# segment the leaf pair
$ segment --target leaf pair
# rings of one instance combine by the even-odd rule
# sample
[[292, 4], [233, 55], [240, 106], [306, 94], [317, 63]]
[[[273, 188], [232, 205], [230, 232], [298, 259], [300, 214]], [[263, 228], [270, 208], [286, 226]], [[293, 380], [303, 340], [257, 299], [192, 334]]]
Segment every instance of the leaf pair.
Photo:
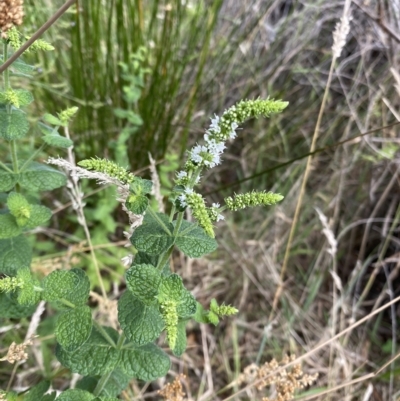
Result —
[[127, 340], [121, 347], [117, 346], [119, 338], [118, 332], [111, 328], [107, 327], [102, 327], [100, 332], [94, 328], [87, 342], [78, 349], [71, 352], [66, 351], [62, 346], [57, 345], [56, 351], [56, 355], [59, 361], [73, 372], [85, 375], [102, 375], [113, 371], [118, 368], [129, 377], [149, 381], [165, 375], [169, 369], [170, 365], [169, 356], [154, 344], [148, 344], [139, 348]]
[[177, 235], [173, 235], [174, 229], [176, 225], [176, 221], [170, 223], [168, 218], [165, 214], [157, 213], [156, 219], [146, 214], [143, 224], [135, 230], [130, 240], [137, 250], [152, 255], [158, 255], [166, 251], [174, 244], [186, 255], [193, 258], [197, 258], [214, 251], [217, 247], [217, 241], [206, 234], [204, 230], [195, 223], [183, 220]]
[[[175, 354], [180, 355], [186, 347], [186, 339], [185, 326], [179, 323], [185, 321], [196, 313], [196, 301], [192, 294], [184, 287], [181, 277], [175, 274], [165, 276], [155, 267], [149, 264], [135, 264], [127, 271], [126, 278], [128, 290], [123, 295], [118, 303], [119, 322], [126, 336], [137, 345], [145, 344], [155, 340], [165, 327], [169, 345]], [[184, 337], [185, 343], [181, 342]]]
[[42, 295], [43, 299], [54, 303], [60, 308], [65, 309], [58, 318], [56, 322], [55, 334], [58, 342], [65, 350], [70, 351], [76, 350], [84, 344], [88, 339], [92, 330], [92, 317], [90, 308], [86, 304], [90, 289], [90, 283], [84, 271], [80, 269], [74, 269], [70, 270], [58, 270], [54, 271], [44, 279], [43, 284], [44, 291]]

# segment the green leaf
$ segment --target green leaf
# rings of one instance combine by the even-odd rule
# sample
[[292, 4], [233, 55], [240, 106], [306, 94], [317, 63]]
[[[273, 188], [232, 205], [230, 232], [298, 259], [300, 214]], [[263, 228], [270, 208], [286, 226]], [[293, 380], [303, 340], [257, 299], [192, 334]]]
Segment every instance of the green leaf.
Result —
[[134, 260], [134, 264], [136, 265], [143, 264], [147, 264], [155, 266], [157, 266], [158, 260], [158, 256], [152, 255], [142, 252], [138, 252], [135, 256]]
[[55, 333], [57, 340], [66, 351], [72, 351], [78, 348], [88, 340], [92, 329], [92, 320], [91, 309], [87, 306], [83, 306], [67, 311], [59, 316], [56, 323]]
[[118, 368], [112, 372], [110, 377], [102, 391], [100, 395], [103, 397], [117, 397], [124, 390], [128, 387], [131, 377]]
[[7, 206], [10, 212], [15, 218], [16, 222], [20, 227], [24, 227], [30, 218], [31, 214], [32, 207], [27, 200], [22, 194], [15, 192], [10, 192], [7, 198]]
[[48, 390], [50, 386], [50, 382], [48, 381], [42, 381], [30, 389], [26, 396], [24, 397], [24, 401], [39, 401]]
[[12, 140], [21, 138], [25, 136], [29, 130], [29, 123], [26, 117], [25, 113], [17, 109], [12, 109], [10, 113], [3, 109], [0, 109], [0, 137], [8, 140]]
[[[131, 379], [131, 377], [126, 374], [117, 368], [118, 369], [113, 370], [108, 380], [100, 394], [100, 396], [105, 397], [115, 397], [119, 395], [122, 391], [126, 389]], [[77, 383], [76, 387], [93, 393], [94, 390], [99, 380], [99, 377], [86, 376]]]
[[[161, 253], [169, 249], [174, 242], [174, 237], [171, 235], [165, 232], [163, 228], [157, 223], [148, 223], [138, 227], [134, 232], [130, 239], [132, 243], [138, 251], [141, 251], [152, 255], [156, 255]], [[168, 223], [167, 227], [172, 234], [173, 228], [172, 224]]]
[[[13, 189], [17, 181], [18, 177], [18, 175], [12, 172], [5, 170], [0, 166], [0, 191], [4, 191], [5, 192], [10, 190]], [[6, 164], [6, 166], [11, 168], [12, 166], [8, 164]]]
[[26, 228], [34, 228], [38, 226], [42, 225], [48, 221], [51, 217], [52, 213], [50, 209], [44, 206], [40, 205], [30, 205], [31, 207], [31, 214], [29, 219], [24, 226]]
[[180, 299], [177, 305], [177, 312], [179, 317], [181, 318], [185, 318], [192, 317], [196, 312], [197, 306], [197, 302], [193, 295], [185, 288], [183, 288]]
[[66, 184], [67, 180], [65, 174], [49, 166], [39, 163], [35, 162], [31, 162], [27, 168], [21, 173], [19, 178], [18, 183], [29, 191], [34, 191], [32, 192], [51, 190], [62, 186]]
[[47, 144], [54, 147], [63, 148], [68, 148], [72, 146], [73, 145], [73, 141], [65, 137], [58, 134], [50, 134], [52, 135], [48, 135], [42, 136], [42, 140]]
[[25, 317], [31, 316], [35, 310], [35, 306], [24, 306], [19, 304], [15, 298], [15, 295], [12, 294], [0, 293], [0, 317], [4, 318], [19, 319]]
[[130, 349], [126, 346], [121, 350], [120, 367], [126, 374], [141, 380], [150, 381], [163, 376], [167, 373], [170, 367], [170, 360], [167, 354], [153, 344], [148, 344], [144, 346], [136, 349]]
[[175, 346], [172, 350], [173, 354], [178, 357], [180, 357], [184, 352], [187, 346], [186, 324], [188, 322], [185, 320], [180, 320], [178, 321], [177, 330], [177, 336]]
[[24, 74], [28, 74], [28, 76], [32, 76], [31, 75], [35, 69], [35, 67], [24, 62], [19, 58], [17, 60], [12, 63], [10, 67], [13, 72], [16, 72], [14, 71]]
[[21, 235], [16, 237], [5, 239], [0, 240], [0, 272], [9, 275], [15, 275], [18, 270], [24, 266], [29, 266], [31, 262], [32, 256], [32, 251], [28, 241], [25, 237]]
[[154, 305], [156, 302], [156, 297], [161, 279], [160, 273], [154, 266], [150, 265], [140, 264], [142, 265], [134, 265], [126, 271], [126, 280], [128, 289], [142, 302], [146, 305]]
[[34, 99], [32, 94], [30, 91], [22, 89], [17, 89], [13, 91], [16, 93], [16, 94], [18, 98], [19, 104], [20, 107], [25, 106], [31, 103]]
[[160, 335], [164, 327], [164, 322], [157, 306], [146, 306], [129, 291], [125, 291], [125, 292], [118, 301], [118, 319], [121, 327], [128, 339], [138, 346], [144, 345], [153, 341]]
[[174, 301], [178, 303], [181, 299], [182, 293], [184, 289], [182, 279], [179, 275], [175, 274], [171, 274], [171, 275], [163, 279], [158, 289], [158, 299], [160, 303], [166, 301]]
[[186, 255], [192, 258], [198, 258], [215, 250], [218, 246], [217, 241], [213, 238], [206, 234], [204, 230], [196, 224], [183, 220], [178, 234], [175, 241], [176, 246]]
[[61, 120], [57, 117], [48, 113], [47, 113], [43, 116], [43, 120], [47, 123], [52, 124], [50, 125], [62, 126], [63, 124]]
[[146, 210], [149, 204], [149, 201], [147, 197], [143, 195], [138, 195], [130, 194], [125, 204], [128, 210], [135, 214], [143, 214]]
[[153, 186], [153, 182], [150, 180], [144, 179], [140, 177], [135, 177], [135, 180], [131, 183], [130, 187], [134, 194], [139, 195], [149, 194], [152, 190]]
[[19, 289], [18, 294], [18, 303], [22, 305], [30, 306], [31, 305], [35, 305], [39, 302], [41, 297], [40, 292], [35, 290], [35, 286], [40, 288], [40, 284], [39, 280], [33, 277], [29, 268], [25, 267], [26, 268], [20, 268], [17, 273], [17, 277], [24, 282], [23, 287]]
[[81, 306], [85, 304], [89, 296], [90, 286], [89, 280], [84, 271], [80, 269], [73, 269], [71, 270], [56, 270], [49, 274], [43, 281], [44, 290], [42, 294], [43, 299], [52, 302], [64, 299], [76, 306]]
[[19, 236], [22, 232], [22, 228], [18, 226], [15, 217], [8, 213], [4, 214], [0, 214], [0, 239], [5, 239]]
[[56, 401], [90, 401], [95, 400], [96, 396], [84, 390], [78, 389], [70, 389], [65, 391], [57, 397]]
[[[93, 328], [89, 339], [78, 349], [69, 353], [58, 344], [56, 348], [56, 356], [63, 366], [69, 368], [72, 372], [81, 374], [82, 375], [102, 375], [112, 371], [115, 367], [118, 361], [120, 351], [113, 346], [101, 335], [97, 329]], [[118, 338], [118, 334], [115, 330], [108, 327], [103, 328], [116, 344]]]

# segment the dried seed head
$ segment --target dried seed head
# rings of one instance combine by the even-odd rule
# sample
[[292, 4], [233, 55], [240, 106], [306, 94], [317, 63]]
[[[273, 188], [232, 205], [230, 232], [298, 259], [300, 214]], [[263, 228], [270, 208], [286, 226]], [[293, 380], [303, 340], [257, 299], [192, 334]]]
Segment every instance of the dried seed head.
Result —
[[18, 361], [24, 360], [28, 358], [28, 354], [26, 352], [26, 348], [30, 345], [32, 345], [32, 341], [33, 340], [29, 339], [28, 340], [21, 344], [17, 344], [14, 342], [11, 344], [8, 350], [6, 357], [0, 359], [0, 361], [7, 360], [8, 362], [12, 364]]
[[0, 3], [0, 25], [1, 37], [5, 39], [7, 38], [7, 31], [13, 27], [13, 26], [17, 26], [22, 24], [24, 15], [23, 10], [23, 0], [2, 0]]

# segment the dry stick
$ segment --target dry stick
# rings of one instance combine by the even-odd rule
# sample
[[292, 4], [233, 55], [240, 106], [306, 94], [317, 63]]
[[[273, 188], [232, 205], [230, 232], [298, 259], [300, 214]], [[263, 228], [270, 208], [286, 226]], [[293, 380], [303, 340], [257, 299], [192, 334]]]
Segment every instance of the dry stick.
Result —
[[[315, 347], [306, 353], [285, 365], [275, 370], [269, 374], [259, 379], [248, 385], [234, 394], [222, 400], [227, 401], [235, 397], [239, 394], [255, 386], [259, 383], [277, 373], [281, 372], [289, 367], [294, 365], [305, 359], [313, 354], [317, 351], [323, 348], [347, 333], [351, 331], [363, 323], [390, 306], [400, 301], [400, 296], [380, 307], [366, 316], [358, 321], [354, 323], [344, 330], [321, 344]], [[379, 373], [392, 362], [393, 362], [393, 358], [374, 373], [371, 373], [371, 377], [375, 376]], [[362, 377], [365, 379], [370, 378], [370, 374]], [[395, 358], [399, 357], [400, 355], [399, 353]], [[351, 384], [352, 382], [346, 383]]]
[[[286, 248], [283, 262], [280, 277], [280, 281], [274, 297], [272, 308], [269, 319], [271, 321], [281, 294], [283, 289], [283, 281], [286, 271], [290, 255], [290, 251], [301, 208], [302, 200], [304, 196], [306, 186], [311, 166], [312, 154], [307, 158], [307, 162], [298, 199], [294, 215]], [[319, 113], [310, 148], [310, 153], [314, 152], [316, 147], [316, 141], [318, 137], [320, 127], [328, 95], [329, 89], [332, 80], [334, 65], [337, 58], [333, 58], [331, 64], [328, 79]]]
[[63, 6], [59, 8], [55, 14], [46, 22], [32, 35], [30, 39], [25, 42], [6, 62], [0, 66], [0, 73], [4, 71], [7, 68], [25, 51], [48, 29], [66, 12], [68, 8], [72, 6], [77, 0], [68, 0]]

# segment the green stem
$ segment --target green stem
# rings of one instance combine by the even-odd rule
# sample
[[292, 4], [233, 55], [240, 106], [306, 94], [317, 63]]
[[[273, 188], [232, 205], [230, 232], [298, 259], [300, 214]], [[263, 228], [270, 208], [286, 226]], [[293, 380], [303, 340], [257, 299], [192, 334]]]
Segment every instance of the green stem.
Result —
[[15, 172], [4, 164], [4, 163], [0, 161], [0, 167], [7, 171], [11, 173]]
[[77, 307], [74, 304], [67, 300], [63, 298], [62, 298], [58, 300], [60, 301], [60, 302], [65, 305], [69, 307], [74, 309], [75, 308]]
[[[160, 258], [157, 267], [160, 270], [162, 270], [165, 264], [166, 264], [170, 257], [172, 253], [174, 247], [174, 243], [167, 251], [160, 255]], [[173, 234], [171, 235], [176, 236], [180, 229], [183, 219], [184, 212], [179, 212], [178, 215], [176, 223]]]
[[[108, 373], [103, 374], [100, 378], [93, 392], [94, 395], [96, 396], [100, 395], [106, 384], [111, 376], [112, 372], [108, 372]], [[116, 347], [119, 351], [121, 349], [123, 344], [125, 340], [125, 336], [123, 332], [121, 334], [116, 345]]]
[[151, 207], [148, 207], [146, 210], [159, 224], [163, 229], [164, 231], [170, 235], [171, 235], [171, 233], [167, 226], [164, 223], [158, 216]]
[[32, 159], [33, 159], [46, 147], [46, 143], [44, 143], [26, 160], [20, 168], [19, 171], [20, 173], [23, 172]]
[[100, 378], [93, 392], [94, 395], [97, 396], [101, 393], [109, 379], [111, 377], [112, 371], [111, 370], [110, 372], [103, 374]]
[[115, 342], [104, 329], [96, 320], [93, 320], [93, 324], [96, 328], [101, 334], [108, 342], [112, 347], [116, 347], [116, 343]]
[[157, 263], [157, 268], [160, 270], [162, 270], [165, 264], [166, 264], [170, 257], [172, 253], [174, 246], [173, 244], [166, 252], [164, 252], [159, 260], [158, 265]]

